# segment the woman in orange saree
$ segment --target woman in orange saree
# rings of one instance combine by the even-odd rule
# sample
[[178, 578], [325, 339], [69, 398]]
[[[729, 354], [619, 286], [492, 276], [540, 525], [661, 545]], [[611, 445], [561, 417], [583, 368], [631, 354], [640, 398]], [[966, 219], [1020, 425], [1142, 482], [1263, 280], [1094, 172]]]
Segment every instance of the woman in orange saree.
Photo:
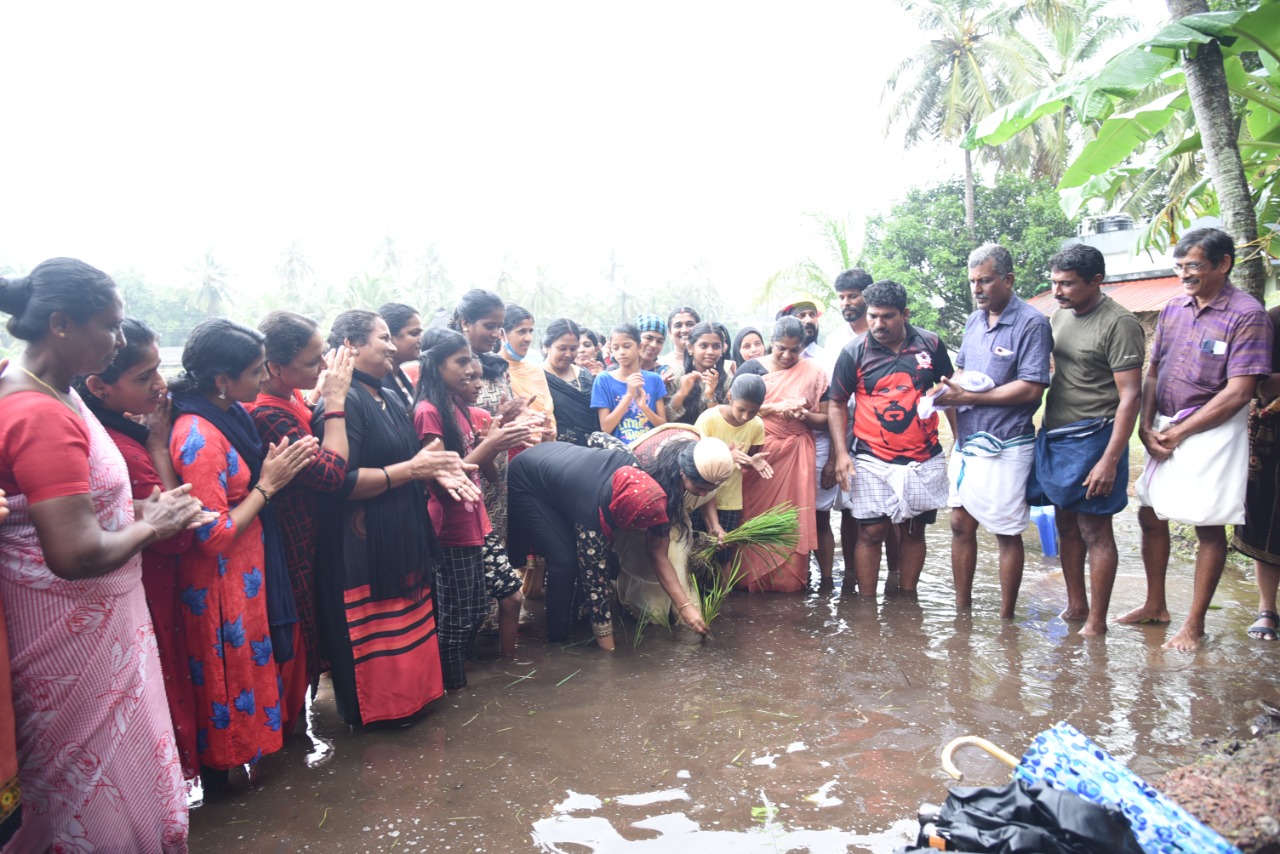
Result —
[[753, 591], [794, 592], [805, 589], [809, 575], [809, 553], [817, 547], [817, 534], [813, 509], [816, 496], [816, 453], [812, 428], [826, 426], [826, 403], [823, 399], [829, 382], [823, 367], [801, 356], [805, 335], [803, 326], [795, 317], [782, 317], [774, 327], [770, 352], [737, 368], [763, 377], [767, 393], [759, 414], [764, 420], [766, 437], [763, 450], [775, 475], [767, 480], [750, 468], [743, 472], [743, 521], [750, 519], [788, 501], [799, 509], [797, 546], [782, 559], [752, 550], [742, 551], [742, 576], [737, 585]]

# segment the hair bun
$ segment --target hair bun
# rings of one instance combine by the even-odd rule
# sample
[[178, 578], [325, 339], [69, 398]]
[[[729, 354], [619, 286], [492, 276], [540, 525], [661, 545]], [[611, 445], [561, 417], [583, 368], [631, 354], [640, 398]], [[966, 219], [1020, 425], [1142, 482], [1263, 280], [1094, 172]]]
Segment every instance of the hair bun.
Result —
[[31, 297], [31, 279], [27, 276], [10, 278], [0, 278], [0, 310], [8, 314], [17, 316], [23, 313]]

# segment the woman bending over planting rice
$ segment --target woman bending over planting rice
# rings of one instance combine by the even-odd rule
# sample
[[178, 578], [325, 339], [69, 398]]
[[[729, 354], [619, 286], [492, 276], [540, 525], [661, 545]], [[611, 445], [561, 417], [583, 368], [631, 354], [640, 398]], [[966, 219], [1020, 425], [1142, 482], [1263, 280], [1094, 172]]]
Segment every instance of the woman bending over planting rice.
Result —
[[559, 442], [534, 446], [512, 460], [509, 475], [509, 553], [514, 563], [534, 549], [546, 558], [546, 603], [548, 640], [556, 644], [568, 641], [575, 581], [580, 574], [589, 599], [594, 634], [601, 649], [614, 650], [607, 558], [615, 533], [628, 529], [645, 532], [646, 546], [658, 580], [678, 611], [680, 620], [703, 635], [708, 631], [698, 605], [680, 582], [667, 554], [673, 527], [685, 532], [689, 523], [684, 508], [686, 494], [706, 495], [728, 479], [735, 465], [726, 443], [716, 439], [667, 443], [645, 471], [635, 465], [637, 459], [625, 450], [581, 447]]

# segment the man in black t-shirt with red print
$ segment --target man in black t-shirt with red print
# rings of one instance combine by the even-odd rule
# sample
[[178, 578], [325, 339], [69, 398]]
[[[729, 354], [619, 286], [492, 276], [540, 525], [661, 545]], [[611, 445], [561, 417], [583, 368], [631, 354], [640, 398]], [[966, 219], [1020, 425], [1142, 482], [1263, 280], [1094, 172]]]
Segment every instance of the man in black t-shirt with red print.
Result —
[[[916, 409], [923, 394], [954, 371], [949, 355], [937, 334], [910, 325], [905, 290], [898, 284], [888, 280], [874, 283], [862, 294], [867, 307], [868, 331], [846, 346], [837, 359], [830, 390], [829, 419], [838, 480], [851, 491], [854, 515], [861, 524], [854, 560], [860, 595], [875, 596], [883, 543], [892, 525], [900, 526], [900, 586], [905, 591], [915, 590], [925, 557], [924, 526], [936, 521], [936, 509], [946, 506], [948, 487], [945, 462], [938, 436], [938, 414], [921, 419]], [[845, 408], [851, 397], [855, 403], [851, 438], [845, 431]], [[856, 458], [850, 454], [849, 446], [856, 448]]]

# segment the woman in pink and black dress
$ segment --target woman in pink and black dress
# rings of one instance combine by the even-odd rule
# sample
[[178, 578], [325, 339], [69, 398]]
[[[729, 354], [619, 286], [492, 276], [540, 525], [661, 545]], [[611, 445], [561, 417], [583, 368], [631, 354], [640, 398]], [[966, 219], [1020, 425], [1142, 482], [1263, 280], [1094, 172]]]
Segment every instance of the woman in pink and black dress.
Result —
[[277, 444], [286, 439], [292, 443], [311, 437], [313, 410], [299, 390], [316, 388], [322, 377], [321, 392], [327, 413], [324, 441], [317, 454], [272, 501], [284, 546], [298, 619], [294, 640], [294, 658], [279, 665], [283, 696], [283, 731], [287, 738], [304, 709], [307, 687], [316, 688], [320, 673], [326, 668], [319, 646], [319, 631], [316, 619], [314, 565], [318, 536], [320, 496], [338, 491], [346, 479], [348, 446], [344, 409], [352, 374], [351, 352], [342, 346], [331, 353], [332, 367], [326, 370], [324, 342], [313, 320], [286, 310], [271, 312], [258, 327], [265, 337], [267, 376], [254, 403], [246, 405], [265, 444]]
[[0, 281], [0, 309], [11, 316], [6, 329], [28, 343], [21, 360], [0, 378], [0, 487], [8, 497], [10, 515], [0, 526], [0, 597], [4, 602], [11, 667], [24, 815], [21, 827], [8, 845], [12, 851], [186, 851], [187, 807], [151, 620], [141, 582], [141, 550], [205, 520], [198, 501], [183, 487], [134, 502], [121, 452], [71, 387], [72, 377], [107, 370], [122, 345], [123, 306], [113, 281], [103, 273], [77, 260], [61, 258], [42, 263], [24, 277]]

